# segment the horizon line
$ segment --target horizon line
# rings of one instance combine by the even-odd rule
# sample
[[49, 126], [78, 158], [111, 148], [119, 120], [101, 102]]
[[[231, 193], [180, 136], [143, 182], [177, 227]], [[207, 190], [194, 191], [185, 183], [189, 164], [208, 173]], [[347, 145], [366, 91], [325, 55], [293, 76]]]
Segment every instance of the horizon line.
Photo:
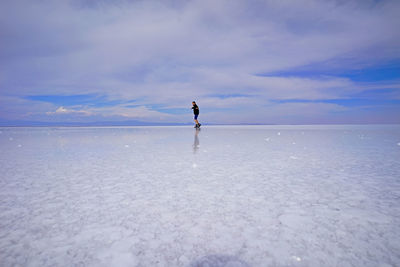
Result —
[[[192, 126], [192, 123], [177, 123], [155, 124], [148, 124], [126, 125], [122, 124], [120, 125], [106, 124], [102, 125], [88, 124], [76, 124], [76, 126], [72, 123], [68, 125], [66, 124], [56, 124], [24, 125], [1, 125], [0, 123], [0, 128], [21, 128], [25, 127], [34, 128], [59, 127], [72, 128], [87, 128], [91, 127], [95, 128], [110, 127], [185, 127]], [[400, 125], [400, 123], [304, 123], [296, 124], [284, 123], [280, 124], [254, 123], [229, 123], [225, 124], [213, 123], [208, 124], [203, 122], [202, 126], [322, 126], [327, 125], [325, 126], [356, 125]]]

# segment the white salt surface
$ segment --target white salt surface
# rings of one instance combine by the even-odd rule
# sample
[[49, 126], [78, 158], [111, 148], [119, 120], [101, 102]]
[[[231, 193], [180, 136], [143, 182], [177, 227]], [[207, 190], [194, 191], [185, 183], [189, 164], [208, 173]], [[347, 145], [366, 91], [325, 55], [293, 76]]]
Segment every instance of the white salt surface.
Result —
[[190, 127], [74, 128], [1, 128], [0, 144], [0, 266], [400, 266], [400, 126], [209, 126], [197, 131]]

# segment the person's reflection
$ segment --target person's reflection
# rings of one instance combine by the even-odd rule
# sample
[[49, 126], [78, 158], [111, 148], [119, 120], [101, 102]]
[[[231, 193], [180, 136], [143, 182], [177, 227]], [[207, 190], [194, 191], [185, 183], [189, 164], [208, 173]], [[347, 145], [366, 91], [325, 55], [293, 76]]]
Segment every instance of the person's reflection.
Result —
[[198, 135], [200, 131], [200, 128], [196, 128], [194, 138], [193, 149], [193, 153], [196, 153], [199, 148], [199, 140]]

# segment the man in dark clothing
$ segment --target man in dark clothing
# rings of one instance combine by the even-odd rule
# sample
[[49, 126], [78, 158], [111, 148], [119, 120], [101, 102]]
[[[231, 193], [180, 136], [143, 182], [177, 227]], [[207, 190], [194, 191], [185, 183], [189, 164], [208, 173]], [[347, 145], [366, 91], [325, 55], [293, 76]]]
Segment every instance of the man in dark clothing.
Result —
[[201, 124], [199, 123], [197, 119], [199, 114], [199, 108], [194, 100], [192, 103], [193, 107], [192, 107], [194, 114], [194, 120], [196, 124], [194, 128], [200, 128]]

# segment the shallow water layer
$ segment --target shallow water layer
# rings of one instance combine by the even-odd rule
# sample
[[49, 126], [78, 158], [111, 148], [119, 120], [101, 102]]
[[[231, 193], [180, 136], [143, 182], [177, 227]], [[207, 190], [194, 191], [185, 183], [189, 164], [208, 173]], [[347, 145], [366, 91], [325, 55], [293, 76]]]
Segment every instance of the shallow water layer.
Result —
[[265, 266], [397, 266], [400, 261], [400, 126], [209, 126], [197, 131], [190, 127], [48, 128], [0, 128], [0, 266]]

